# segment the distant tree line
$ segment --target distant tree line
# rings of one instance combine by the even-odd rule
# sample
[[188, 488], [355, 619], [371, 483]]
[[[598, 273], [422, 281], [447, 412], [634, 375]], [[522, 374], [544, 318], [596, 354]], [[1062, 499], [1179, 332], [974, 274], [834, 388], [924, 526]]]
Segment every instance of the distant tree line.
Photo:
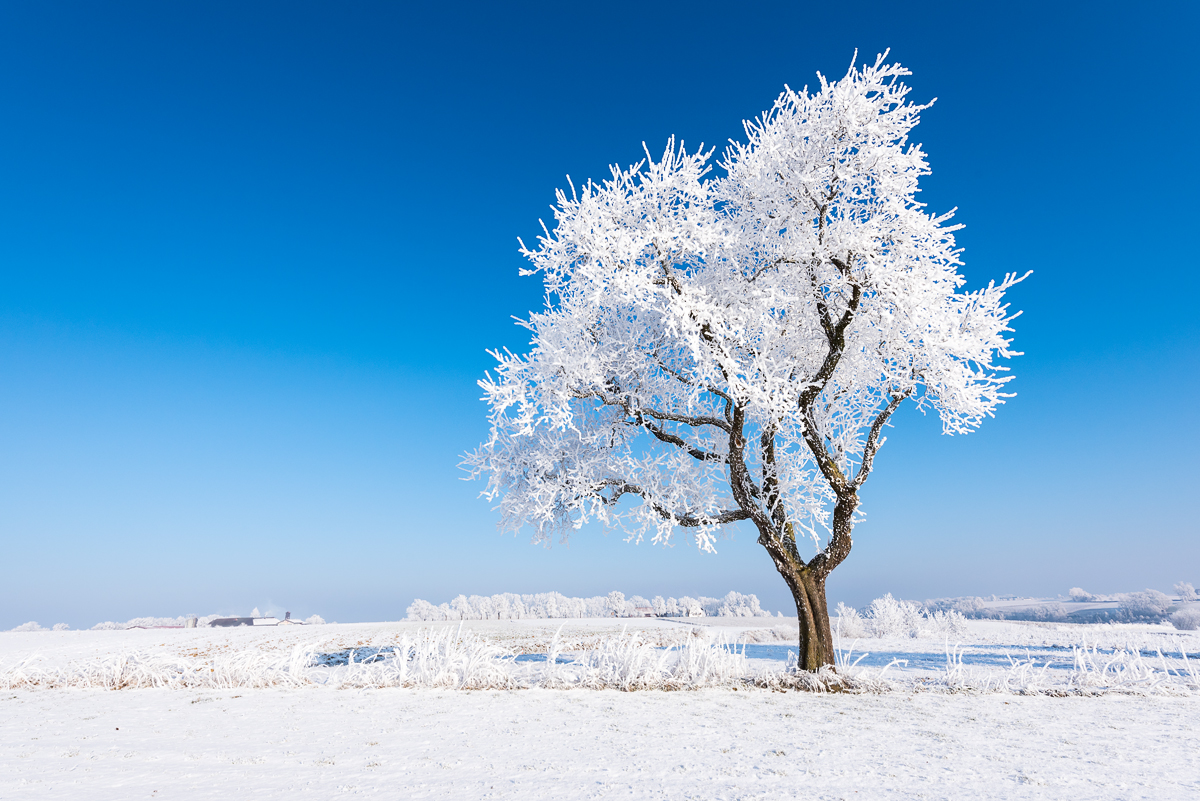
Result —
[[579, 618], [660, 616], [665, 617], [769, 617], [772, 613], [763, 610], [756, 595], [731, 592], [722, 598], [697, 597], [666, 598], [659, 596], [649, 599], [636, 595], [627, 598], [623, 593], [614, 591], [607, 595], [587, 598], [567, 597], [557, 592], [530, 594], [504, 593], [490, 596], [460, 595], [448, 603], [437, 605], [418, 598], [407, 609], [408, 619], [426, 621]]

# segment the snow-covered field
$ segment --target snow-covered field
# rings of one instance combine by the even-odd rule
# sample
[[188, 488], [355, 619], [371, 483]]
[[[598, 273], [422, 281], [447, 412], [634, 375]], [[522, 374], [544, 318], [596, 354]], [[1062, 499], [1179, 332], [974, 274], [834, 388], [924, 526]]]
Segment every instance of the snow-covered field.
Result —
[[[970, 621], [961, 647], [927, 638], [859, 640], [850, 661], [870, 652], [849, 674], [865, 692], [779, 692], [789, 649], [780, 620], [609, 620], [469, 622], [459, 631], [430, 635], [429, 625], [412, 622], [271, 628], [0, 633], [0, 749], [0, 799], [324, 797], [343, 793], [386, 798], [1010, 798], [1193, 798], [1200, 792], [1200, 681], [1200, 635], [1160, 625], [1090, 626]], [[704, 687], [686, 691], [590, 689], [654, 675], [676, 678], [675, 686]], [[463, 690], [472, 675], [518, 689]], [[98, 690], [146, 683], [156, 675], [168, 688]], [[397, 649], [409, 654], [406, 682], [398, 680]], [[346, 665], [350, 650], [377, 662]], [[1078, 664], [1084, 641], [1097, 665]], [[732, 651], [719, 643], [730, 639], [747, 644]]]

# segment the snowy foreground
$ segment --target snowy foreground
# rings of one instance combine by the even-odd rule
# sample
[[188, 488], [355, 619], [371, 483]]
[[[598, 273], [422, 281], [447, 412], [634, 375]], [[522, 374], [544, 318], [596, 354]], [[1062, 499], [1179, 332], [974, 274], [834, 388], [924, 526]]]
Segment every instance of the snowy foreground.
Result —
[[[765, 621], [608, 621], [558, 621], [474, 621], [451, 631], [411, 622], [261, 629], [218, 629], [0, 633], [0, 799], [81, 798], [91, 799], [326, 796], [342, 793], [385, 798], [964, 798], [1192, 798], [1200, 791], [1200, 635], [1152, 625], [1075, 626], [971, 621], [960, 646], [915, 638], [859, 641], [840, 680], [823, 685], [842, 692], [797, 691], [787, 669], [788, 630], [759, 628]], [[682, 691], [621, 692], [619, 686], [676, 687]]]

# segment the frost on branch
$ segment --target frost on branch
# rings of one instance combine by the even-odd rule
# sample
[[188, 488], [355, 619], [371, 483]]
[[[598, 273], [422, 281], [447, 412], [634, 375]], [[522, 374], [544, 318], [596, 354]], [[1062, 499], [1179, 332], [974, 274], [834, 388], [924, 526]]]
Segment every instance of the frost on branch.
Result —
[[554, 227], [522, 251], [545, 281], [547, 307], [523, 323], [533, 335], [528, 354], [496, 352], [497, 368], [480, 384], [490, 407], [491, 436], [464, 460], [473, 476], [487, 476], [486, 497], [499, 500], [503, 529], [530, 525], [542, 542], [596, 519], [666, 544], [677, 527], [689, 528], [698, 547], [712, 551], [719, 526], [749, 518], [765, 537], [795, 551], [795, 538], [810, 536], [818, 546], [836, 501], [856, 492], [869, 472], [891, 412], [906, 398], [939, 415], [946, 434], [968, 433], [1008, 397], [1001, 361], [1012, 356], [1006, 291], [1019, 280], [1014, 274], [975, 292], [965, 291], [950, 213], [932, 214], [916, 198], [919, 177], [930, 173], [924, 151], [908, 137], [925, 107], [907, 100], [906, 70], [881, 58], [833, 83], [822, 77], [815, 92], [784, 90], [770, 110], [745, 125], [745, 141], [730, 144], [713, 169], [713, 150], [689, 152], [672, 138], [663, 152], [556, 198]]

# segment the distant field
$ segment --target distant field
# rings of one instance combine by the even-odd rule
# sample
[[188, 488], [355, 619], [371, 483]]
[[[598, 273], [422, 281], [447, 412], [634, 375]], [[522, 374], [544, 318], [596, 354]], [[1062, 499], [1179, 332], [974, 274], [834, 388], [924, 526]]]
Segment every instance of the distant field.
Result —
[[[918, 638], [867, 638], [842, 644], [851, 661], [870, 655], [842, 674], [861, 678], [869, 693], [774, 692], [766, 678], [784, 675], [794, 623], [777, 619], [611, 620], [471, 621], [429, 640], [444, 651], [414, 647], [437, 625], [409, 622], [270, 628], [0, 633], [0, 686], [13, 687], [0, 695], [0, 799], [277, 798], [347, 794], [384, 798], [901, 798], [1192, 798], [1200, 789], [1200, 683], [1187, 667], [1200, 665], [1200, 636], [1161, 625], [1082, 625], [971, 621], [961, 644]], [[585, 683], [676, 670], [683, 659], [710, 659], [686, 675], [699, 689], [676, 692], [584, 689]], [[132, 676], [174, 675], [176, 689], [79, 689], [82, 678], [111, 681], [114, 669]], [[396, 676], [396, 653], [407, 642], [412, 660], [430, 660], [426, 673], [406, 673], [416, 688], [355, 686]], [[473, 675], [527, 689], [491, 690], [449, 689]], [[1077, 662], [1084, 641], [1091, 656], [1111, 663], [1108, 673], [1080, 672]], [[199, 686], [202, 670], [225, 671], [228, 687]], [[545, 689], [551, 679], [573, 689]], [[444, 686], [421, 686], [441, 675]]]

